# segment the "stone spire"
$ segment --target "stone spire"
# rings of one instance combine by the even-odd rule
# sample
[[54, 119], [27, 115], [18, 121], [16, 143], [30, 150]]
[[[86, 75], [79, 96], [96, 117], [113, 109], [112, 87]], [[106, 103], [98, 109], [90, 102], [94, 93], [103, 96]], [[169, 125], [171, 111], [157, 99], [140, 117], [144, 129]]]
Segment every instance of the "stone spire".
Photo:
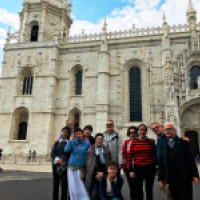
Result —
[[103, 30], [102, 28], [103, 32], [103, 40], [106, 41], [107, 39], [107, 27], [106, 18], [105, 18], [103, 26]]
[[196, 11], [193, 6], [192, 0], [189, 0], [189, 4], [188, 7], [187, 12], [196, 12]]
[[163, 24], [167, 24], [166, 18], [165, 11], [163, 11]]
[[192, 0], [189, 0], [189, 3], [186, 15], [187, 16], [187, 20], [190, 27], [191, 32], [193, 32], [193, 34], [196, 29], [197, 12], [194, 8], [192, 2]]
[[103, 33], [106, 33], [107, 32], [107, 28], [106, 17], [104, 20], [103, 29]]

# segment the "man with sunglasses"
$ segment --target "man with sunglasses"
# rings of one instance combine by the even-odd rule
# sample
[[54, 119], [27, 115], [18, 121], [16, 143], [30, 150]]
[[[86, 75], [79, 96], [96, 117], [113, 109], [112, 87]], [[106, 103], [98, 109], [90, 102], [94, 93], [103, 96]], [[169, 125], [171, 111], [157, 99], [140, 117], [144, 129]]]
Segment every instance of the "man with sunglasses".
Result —
[[106, 132], [103, 133], [104, 137], [104, 141], [103, 143], [111, 152], [111, 160], [116, 162], [118, 164], [119, 168], [119, 169], [123, 168], [123, 164], [122, 149], [123, 144], [122, 139], [122, 138], [119, 134], [115, 132], [114, 127], [114, 121], [112, 120], [107, 120], [106, 128]]

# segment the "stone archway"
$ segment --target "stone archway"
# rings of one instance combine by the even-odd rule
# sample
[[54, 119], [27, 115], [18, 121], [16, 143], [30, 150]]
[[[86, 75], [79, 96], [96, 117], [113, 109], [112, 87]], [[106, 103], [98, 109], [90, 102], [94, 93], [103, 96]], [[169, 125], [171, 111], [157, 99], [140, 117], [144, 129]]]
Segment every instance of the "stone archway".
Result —
[[197, 97], [193, 99], [189, 101], [188, 101], [180, 106], [179, 110], [180, 122], [180, 127], [182, 131], [182, 136], [187, 136], [190, 140], [191, 147], [194, 154], [199, 154], [200, 135], [200, 98], [198, 97]]
[[75, 120], [74, 121], [75, 128], [76, 127], [81, 127], [82, 125], [82, 120], [81, 122], [82, 118], [82, 113], [80, 109], [76, 108], [75, 108], [71, 110], [69, 114], [69, 119]]
[[190, 139], [191, 149], [192, 147], [192, 151], [196, 157], [197, 154], [199, 154], [199, 147], [198, 136], [198, 132], [196, 131], [186, 131], [185, 134], [185, 136], [189, 138]]

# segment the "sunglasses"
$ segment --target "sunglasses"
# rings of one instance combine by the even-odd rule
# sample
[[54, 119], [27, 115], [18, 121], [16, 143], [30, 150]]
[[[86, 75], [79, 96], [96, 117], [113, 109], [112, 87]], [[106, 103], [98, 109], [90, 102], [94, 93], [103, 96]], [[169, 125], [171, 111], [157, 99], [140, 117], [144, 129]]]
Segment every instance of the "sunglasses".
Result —
[[158, 126], [152, 129], [153, 131], [158, 128], [160, 127]]
[[113, 126], [113, 124], [105, 124], [108, 126]]
[[137, 132], [129, 132], [129, 134], [137, 134]]

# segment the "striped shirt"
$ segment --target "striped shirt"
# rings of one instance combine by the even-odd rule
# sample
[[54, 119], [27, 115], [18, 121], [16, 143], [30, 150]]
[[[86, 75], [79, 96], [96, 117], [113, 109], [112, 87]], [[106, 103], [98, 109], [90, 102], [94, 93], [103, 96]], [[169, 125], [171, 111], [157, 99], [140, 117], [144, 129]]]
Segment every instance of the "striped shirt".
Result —
[[148, 139], [144, 141], [136, 140], [135, 140], [131, 143], [130, 150], [128, 156], [128, 164], [131, 169], [132, 166], [132, 159], [134, 156], [134, 164], [137, 165], [143, 165], [156, 164], [156, 148], [155, 144], [152, 140]]

